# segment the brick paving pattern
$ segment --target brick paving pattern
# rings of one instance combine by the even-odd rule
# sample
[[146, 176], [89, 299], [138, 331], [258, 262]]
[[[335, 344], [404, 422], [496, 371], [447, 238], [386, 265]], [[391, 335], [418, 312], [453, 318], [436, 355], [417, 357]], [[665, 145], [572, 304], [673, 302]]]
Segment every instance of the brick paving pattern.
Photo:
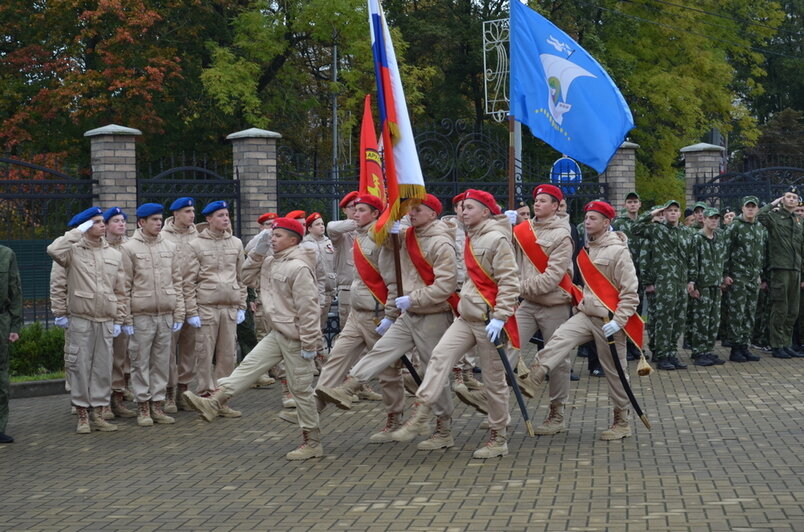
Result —
[[[67, 395], [12, 400], [9, 431], [18, 442], [0, 448], [0, 530], [252, 530], [533, 530], [537, 531], [668, 530], [723, 531], [755, 530], [804, 531], [804, 466], [800, 457], [804, 432], [804, 361], [764, 358], [759, 362], [665, 372], [639, 378], [630, 362], [634, 390], [654, 427], [649, 433], [637, 419], [632, 438], [605, 443], [596, 439], [611, 417], [605, 380], [588, 376], [584, 359], [575, 359], [574, 368], [582, 380], [573, 384], [567, 412], [569, 432], [530, 439], [512, 399], [512, 429], [508, 456], [487, 461], [473, 460], [471, 454], [487, 437], [478, 426], [483, 418], [456, 401], [455, 448], [421, 453], [414, 444], [367, 444], [368, 436], [384, 425], [382, 403], [361, 401], [348, 413], [330, 406], [321, 416], [325, 458], [289, 463], [283, 456], [300, 442], [300, 429], [275, 417], [281, 407], [279, 386], [250, 390], [232, 402], [245, 416], [206, 424], [193, 413], [179, 412], [176, 424], [139, 428], [135, 419], [117, 420], [119, 432], [76, 435]], [[535, 425], [546, 415], [547, 394], [527, 402]]]

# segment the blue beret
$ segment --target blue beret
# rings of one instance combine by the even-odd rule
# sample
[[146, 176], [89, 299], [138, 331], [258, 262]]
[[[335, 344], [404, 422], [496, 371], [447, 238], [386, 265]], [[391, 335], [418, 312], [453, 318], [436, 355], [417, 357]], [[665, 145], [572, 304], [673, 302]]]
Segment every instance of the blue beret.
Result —
[[163, 213], [163, 208], [161, 204], [153, 203], [145, 203], [137, 208], [136, 213], [137, 218], [146, 218], [153, 215]]
[[122, 215], [126, 221], [128, 219], [127, 215], [121, 208], [117, 207], [112, 207], [104, 212], [103, 215], [104, 222], [108, 222], [112, 217], [118, 215]]
[[183, 197], [179, 198], [172, 203], [169, 208], [170, 211], [174, 211], [190, 206], [194, 206], [195, 202], [193, 198], [189, 197]]
[[215, 201], [208, 204], [202, 211], [202, 215], [207, 216], [219, 210], [228, 208], [228, 203], [225, 201]]
[[84, 222], [89, 220], [94, 217], [99, 215], [103, 215], [103, 211], [98, 207], [91, 207], [75, 215], [68, 223], [68, 227], [76, 227]]

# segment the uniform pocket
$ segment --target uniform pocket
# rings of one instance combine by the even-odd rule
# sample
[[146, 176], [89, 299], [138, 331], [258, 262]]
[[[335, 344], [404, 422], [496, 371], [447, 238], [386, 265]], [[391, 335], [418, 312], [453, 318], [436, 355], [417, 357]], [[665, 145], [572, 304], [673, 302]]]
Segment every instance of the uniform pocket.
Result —
[[76, 369], [78, 360], [79, 347], [74, 345], [66, 345], [65, 350], [64, 357], [65, 367], [69, 369]]

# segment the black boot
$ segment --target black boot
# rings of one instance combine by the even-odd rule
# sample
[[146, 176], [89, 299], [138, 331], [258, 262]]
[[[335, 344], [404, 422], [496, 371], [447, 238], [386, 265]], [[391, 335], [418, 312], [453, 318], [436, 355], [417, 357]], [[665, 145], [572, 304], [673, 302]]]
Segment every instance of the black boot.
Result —
[[687, 369], [688, 365], [680, 361], [677, 356], [670, 356], [669, 359], [676, 369]]
[[725, 364], [725, 360], [722, 359], [718, 357], [715, 353], [711, 352], [704, 355], [705, 356], [711, 361], [713, 365], [721, 365]]
[[710, 366], [715, 364], [707, 355], [709, 354], [695, 353], [691, 356], [694, 365], [703, 366]]
[[663, 357], [657, 360], [657, 368], [661, 370], [675, 370], [676, 368], [672, 362], [669, 357]]
[[797, 351], [791, 346], [790, 347], [786, 347], [784, 348], [791, 357], [796, 358], [800, 358], [804, 357], [804, 354], [800, 353]]
[[747, 359], [741, 351], [739, 346], [732, 347], [730, 352], [729, 361], [734, 362], [740, 363], [747, 362]]
[[787, 359], [792, 358], [790, 354], [783, 348], [772, 348], [771, 350], [773, 358]]
[[761, 360], [761, 357], [752, 353], [749, 349], [747, 345], [740, 345], [740, 353], [744, 356], [747, 361], [757, 361]]

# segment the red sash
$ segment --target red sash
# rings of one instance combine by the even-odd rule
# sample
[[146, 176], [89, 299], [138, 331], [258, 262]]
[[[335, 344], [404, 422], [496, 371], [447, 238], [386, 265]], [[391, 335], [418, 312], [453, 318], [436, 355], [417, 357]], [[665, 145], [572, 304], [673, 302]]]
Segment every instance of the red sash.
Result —
[[[544, 273], [548, 265], [548, 257], [543, 248], [538, 244], [536, 234], [530, 222], [526, 220], [514, 227], [514, 235], [517, 242], [525, 255], [540, 273]], [[565, 272], [558, 285], [562, 289], [570, 295], [573, 306], [577, 306], [583, 296], [581, 289], [572, 283], [570, 276]]]
[[[479, 263], [473, 251], [470, 239], [467, 235], [464, 256], [467, 273], [489, 308], [493, 309], [496, 303], [498, 288], [497, 284]], [[512, 314], [504, 325], [504, 328], [514, 348], [520, 349], [520, 341], [518, 327], [514, 314]]]
[[[619, 303], [619, 291], [613, 284], [592, 262], [586, 250], [582, 249], [577, 258], [577, 263], [585, 284], [611, 313], [615, 313]], [[627, 321], [623, 330], [641, 351], [643, 347], [644, 321], [636, 311]]]
[[[428, 262], [423, 253], [413, 227], [411, 227], [407, 230], [406, 237], [406, 246], [409, 256], [419, 275], [428, 287], [435, 281], [435, 276], [432, 265]], [[448, 298], [447, 301], [452, 308], [455, 315], [459, 316], [458, 309], [459, 295], [453, 292]]]
[[376, 265], [371, 262], [365, 255], [359, 242], [359, 239], [355, 239], [353, 249], [353, 254], [356, 271], [373, 296], [381, 305], [385, 305], [388, 297], [388, 289]]

